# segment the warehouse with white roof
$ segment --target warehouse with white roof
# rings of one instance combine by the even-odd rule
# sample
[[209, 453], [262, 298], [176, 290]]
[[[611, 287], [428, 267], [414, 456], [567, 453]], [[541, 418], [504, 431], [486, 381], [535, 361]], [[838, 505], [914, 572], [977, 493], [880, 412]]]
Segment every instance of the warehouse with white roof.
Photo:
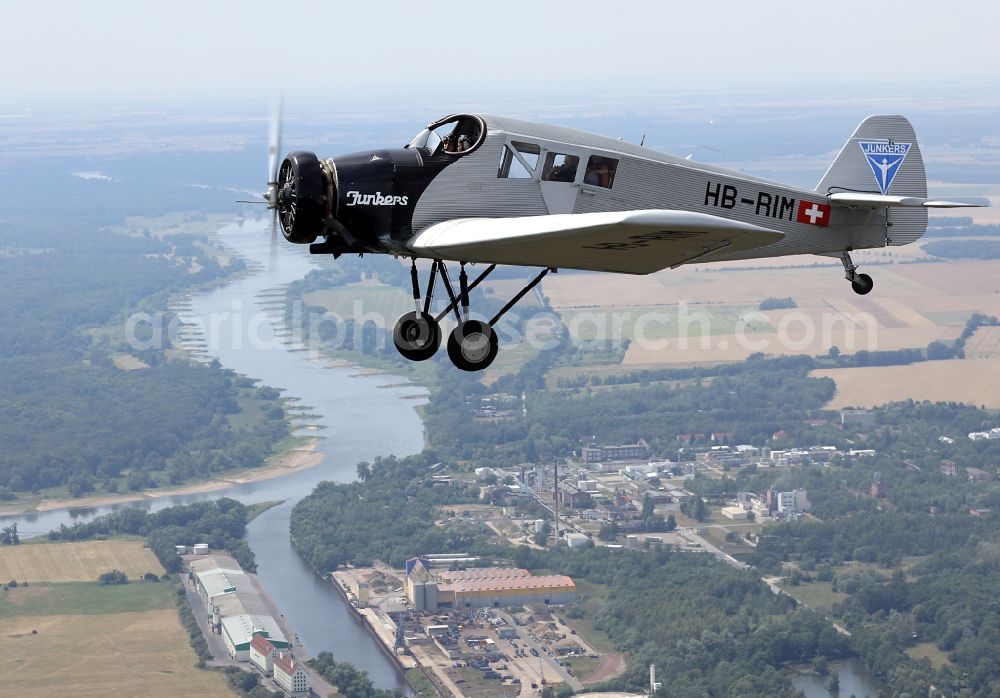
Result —
[[213, 555], [191, 561], [189, 573], [212, 615], [211, 619], [213, 627], [220, 633], [231, 656], [238, 661], [250, 661], [250, 644], [255, 634], [264, 635], [278, 650], [286, 650], [290, 647], [287, 639], [251, 580], [234, 560], [227, 556]]

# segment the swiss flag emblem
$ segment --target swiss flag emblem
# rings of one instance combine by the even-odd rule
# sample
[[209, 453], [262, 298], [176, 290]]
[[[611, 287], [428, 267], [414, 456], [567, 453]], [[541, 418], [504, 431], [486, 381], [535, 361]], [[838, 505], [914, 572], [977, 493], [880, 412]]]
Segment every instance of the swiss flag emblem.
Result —
[[831, 210], [831, 205], [819, 203], [804, 200], [800, 200], [797, 215], [797, 222], [825, 227], [829, 225]]

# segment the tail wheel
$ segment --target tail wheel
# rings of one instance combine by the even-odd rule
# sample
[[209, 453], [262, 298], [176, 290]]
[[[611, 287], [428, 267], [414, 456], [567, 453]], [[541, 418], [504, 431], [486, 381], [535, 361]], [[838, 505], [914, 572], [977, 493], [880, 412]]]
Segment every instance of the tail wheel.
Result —
[[459, 369], [471, 372], [483, 370], [489, 366], [495, 359], [499, 348], [499, 343], [496, 333], [489, 324], [476, 320], [468, 320], [460, 324], [450, 335], [447, 344], [447, 350], [452, 363]]
[[396, 348], [403, 357], [413, 361], [422, 361], [428, 359], [434, 355], [440, 346], [442, 337], [440, 326], [432, 316], [426, 313], [409, 312], [397, 321], [393, 333], [393, 341]]

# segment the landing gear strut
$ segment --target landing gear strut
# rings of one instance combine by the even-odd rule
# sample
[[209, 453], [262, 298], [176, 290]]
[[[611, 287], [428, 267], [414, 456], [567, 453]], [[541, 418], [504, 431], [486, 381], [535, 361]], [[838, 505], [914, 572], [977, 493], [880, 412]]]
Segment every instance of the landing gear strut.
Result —
[[401, 355], [412, 361], [423, 361], [434, 355], [441, 344], [441, 330], [438, 322], [429, 312], [437, 268], [436, 263], [432, 268], [423, 310], [420, 305], [420, 294], [418, 273], [414, 262], [411, 268], [411, 280], [415, 310], [402, 316], [396, 323], [393, 333], [394, 344]]
[[860, 295], [868, 294], [872, 290], [874, 283], [870, 275], [857, 273], [857, 268], [851, 258], [850, 253], [845, 251], [841, 255], [841, 260], [843, 264], [845, 272], [845, 278], [851, 282], [853, 290]]
[[[440, 345], [442, 337], [440, 322], [448, 313], [454, 312], [458, 325], [448, 337], [447, 348], [449, 357], [454, 365], [461, 370], [473, 372], [487, 368], [498, 355], [499, 341], [493, 326], [525, 295], [538, 284], [551, 269], [545, 269], [517, 294], [488, 322], [469, 319], [469, 292], [489, 276], [497, 265], [491, 265], [470, 284], [463, 263], [459, 277], [459, 295], [455, 294], [444, 261], [433, 260], [426, 295], [421, 309], [418, 273], [414, 259], [411, 269], [411, 280], [415, 310], [401, 317], [394, 328], [393, 341], [400, 354], [408, 359], [418, 361], [426, 360], [435, 354]], [[450, 301], [449, 305], [435, 317], [430, 312], [434, 283], [439, 274]]]

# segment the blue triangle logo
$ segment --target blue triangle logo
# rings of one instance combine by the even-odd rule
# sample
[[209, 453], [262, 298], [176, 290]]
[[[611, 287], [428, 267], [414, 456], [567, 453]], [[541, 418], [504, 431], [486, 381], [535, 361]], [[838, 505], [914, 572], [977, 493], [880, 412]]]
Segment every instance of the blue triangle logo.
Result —
[[883, 195], [887, 193], [910, 148], [913, 143], [900, 143], [889, 140], [881, 141], [859, 141], [860, 146], [872, 171], [880, 191]]

